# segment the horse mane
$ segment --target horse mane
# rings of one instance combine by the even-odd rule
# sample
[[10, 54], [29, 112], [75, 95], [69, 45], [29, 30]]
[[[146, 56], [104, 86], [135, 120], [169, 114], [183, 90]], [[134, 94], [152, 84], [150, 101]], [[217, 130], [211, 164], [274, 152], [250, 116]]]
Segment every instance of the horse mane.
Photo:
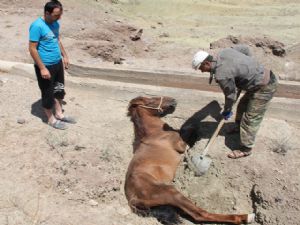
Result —
[[130, 117], [130, 118], [134, 125], [134, 129], [135, 137], [133, 142], [133, 146], [134, 152], [137, 147], [138, 147], [141, 142], [141, 139], [146, 135], [145, 128], [143, 125], [142, 121], [138, 112], [138, 105], [131, 102], [128, 109], [128, 113], [127, 116]]

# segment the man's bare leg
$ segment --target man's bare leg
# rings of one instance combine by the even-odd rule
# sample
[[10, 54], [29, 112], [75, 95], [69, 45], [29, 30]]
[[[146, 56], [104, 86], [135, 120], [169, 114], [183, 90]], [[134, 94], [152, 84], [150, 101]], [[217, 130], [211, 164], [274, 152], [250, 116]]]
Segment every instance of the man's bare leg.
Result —
[[62, 104], [62, 100], [58, 99], [55, 98], [54, 100], [55, 104], [54, 102], [55, 113], [55, 117], [58, 119], [62, 119], [64, 117], [63, 113]]
[[76, 121], [73, 117], [69, 116], [65, 116], [63, 112], [62, 105], [62, 99], [55, 99], [54, 108], [55, 106], [55, 118], [64, 122], [74, 124], [76, 123]]
[[56, 119], [54, 115], [53, 114], [51, 109], [48, 109], [44, 108], [44, 111], [47, 117], [48, 123], [53, 124], [56, 122]]

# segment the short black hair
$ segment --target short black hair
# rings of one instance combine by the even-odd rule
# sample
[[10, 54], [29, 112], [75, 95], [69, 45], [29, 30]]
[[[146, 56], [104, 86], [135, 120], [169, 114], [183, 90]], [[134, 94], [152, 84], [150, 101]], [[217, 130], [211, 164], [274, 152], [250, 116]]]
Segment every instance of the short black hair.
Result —
[[48, 12], [51, 13], [52, 13], [55, 8], [60, 8], [62, 10], [63, 8], [61, 3], [57, 0], [52, 0], [48, 2], [47, 2], [44, 7], [44, 13]]

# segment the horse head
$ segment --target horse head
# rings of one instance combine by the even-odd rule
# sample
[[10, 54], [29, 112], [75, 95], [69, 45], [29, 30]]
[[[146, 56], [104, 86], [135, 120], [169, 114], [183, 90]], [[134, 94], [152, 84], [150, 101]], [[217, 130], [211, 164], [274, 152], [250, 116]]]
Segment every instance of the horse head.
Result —
[[177, 104], [176, 100], [170, 97], [160, 96], [162, 97], [145, 97], [139, 96], [139, 97], [132, 99], [129, 104], [128, 109], [128, 116], [132, 117], [135, 111], [139, 109], [146, 111], [151, 115], [154, 116], [162, 117], [168, 114], [170, 114], [174, 112]]

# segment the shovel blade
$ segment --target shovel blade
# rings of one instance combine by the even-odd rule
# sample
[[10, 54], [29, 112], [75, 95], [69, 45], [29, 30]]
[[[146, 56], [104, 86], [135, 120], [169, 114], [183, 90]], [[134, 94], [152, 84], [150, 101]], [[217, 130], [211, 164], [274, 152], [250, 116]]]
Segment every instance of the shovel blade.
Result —
[[193, 164], [195, 176], [201, 176], [205, 174], [209, 168], [212, 162], [212, 161], [209, 157], [199, 154], [194, 154], [191, 159], [191, 160]]

